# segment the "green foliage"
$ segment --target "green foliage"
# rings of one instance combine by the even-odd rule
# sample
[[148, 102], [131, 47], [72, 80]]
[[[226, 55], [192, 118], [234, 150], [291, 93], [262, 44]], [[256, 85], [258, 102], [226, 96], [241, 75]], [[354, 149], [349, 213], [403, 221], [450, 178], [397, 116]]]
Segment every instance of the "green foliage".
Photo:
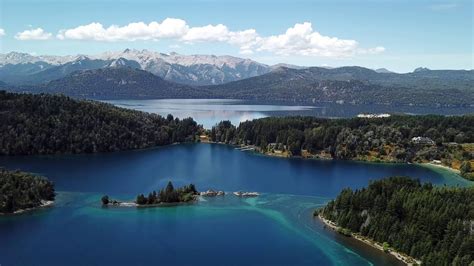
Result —
[[139, 194], [141, 195], [138, 195], [136, 199], [136, 203], [140, 205], [147, 204], [148, 200], [143, 194]]
[[390, 246], [388, 242], [383, 242], [382, 247], [384, 252], [389, 252], [389, 250]]
[[229, 143], [233, 141], [235, 136], [236, 129], [234, 125], [232, 125], [230, 121], [226, 120], [228, 121], [222, 121], [212, 128], [210, 134], [210, 138], [212, 141], [224, 143]]
[[418, 181], [405, 177], [393, 177], [372, 182], [368, 187], [358, 190], [344, 189], [335, 200], [329, 202], [321, 212], [324, 217], [335, 222], [341, 227], [346, 228], [380, 242], [385, 242], [396, 250], [403, 252], [421, 260], [427, 265], [466, 265], [473, 260], [474, 248], [474, 237], [471, 226], [474, 216], [474, 187], [464, 188], [434, 187], [430, 184], [422, 184]]
[[[474, 143], [474, 116], [470, 115], [451, 117], [428, 115], [426, 116], [392, 116], [388, 118], [378, 118], [326, 119], [311, 117], [271, 117], [242, 122], [236, 130], [228, 121], [221, 122], [211, 130], [210, 138], [214, 141], [258, 146], [261, 150], [266, 151], [268, 143], [275, 143], [279, 146], [285, 145], [293, 155], [299, 155], [302, 148], [313, 154], [324, 152], [336, 159], [350, 159], [380, 161], [409, 162], [425, 162], [435, 160], [440, 160], [449, 165], [452, 160], [472, 160], [472, 153], [464, 151], [461, 145], [452, 145], [453, 142], [462, 143]], [[418, 144], [413, 142], [411, 138], [420, 136], [434, 140], [434, 145]], [[233, 138], [223, 137], [224, 136], [233, 136]]]
[[150, 192], [147, 198], [142, 194], [138, 195], [136, 201], [137, 204], [142, 205], [150, 204], [167, 203], [188, 202], [194, 200], [194, 196], [198, 194], [194, 184], [192, 184], [175, 189], [171, 181], [169, 181], [164, 189], [162, 189], [157, 193], [156, 191]]
[[470, 162], [468, 161], [464, 161], [461, 165], [460, 169], [461, 175], [464, 175], [470, 173], [472, 171]]
[[336, 228], [336, 232], [337, 232], [342, 235], [350, 237], [352, 235], [350, 230], [346, 228], [338, 227]]
[[104, 205], [108, 205], [109, 203], [109, 197], [106, 195], [104, 195], [101, 199], [102, 204]]
[[53, 183], [44, 178], [27, 173], [18, 171], [10, 171], [0, 168], [0, 213], [10, 213], [22, 209], [38, 207], [42, 204], [42, 201], [52, 201], [55, 197], [54, 187]]
[[0, 111], [1, 115], [0, 132], [0, 154], [14, 155], [48, 154], [71, 153], [88, 153], [105, 152], [143, 148], [170, 144], [176, 142], [192, 141], [200, 128], [191, 118], [181, 120], [177, 118], [169, 120], [158, 115], [115, 107], [109, 104], [91, 101], [77, 101], [65, 96], [14, 94], [0, 91]]

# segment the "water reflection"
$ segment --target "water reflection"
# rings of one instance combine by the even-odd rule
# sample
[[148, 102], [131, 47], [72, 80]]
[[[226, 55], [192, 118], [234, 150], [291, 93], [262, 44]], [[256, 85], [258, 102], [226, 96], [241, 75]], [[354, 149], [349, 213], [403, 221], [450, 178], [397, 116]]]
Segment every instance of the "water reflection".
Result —
[[294, 103], [266, 104], [228, 99], [153, 99], [151, 100], [117, 100], [105, 101], [118, 106], [152, 113], [156, 113], [164, 116], [171, 114], [176, 117], [183, 118], [191, 117], [206, 128], [210, 128], [217, 123], [223, 120], [230, 120], [235, 126], [241, 122], [271, 116], [287, 116], [292, 115], [311, 116], [331, 118], [349, 117], [353, 117], [361, 113], [380, 113], [403, 114], [419, 115], [428, 114], [451, 115], [474, 114], [474, 107], [430, 107], [408, 106], [372, 105], [339, 104], [333, 103], [319, 103], [313, 106], [307, 106], [294, 105]]
[[318, 107], [306, 106], [276, 105], [246, 104], [238, 100], [206, 99], [155, 99], [153, 100], [120, 100], [106, 101], [118, 106], [163, 115], [171, 114], [176, 117], [182, 118], [191, 117], [206, 128], [210, 128], [217, 123], [223, 120], [230, 120], [235, 126], [241, 122], [271, 116], [271, 112], [290, 112], [309, 111]]

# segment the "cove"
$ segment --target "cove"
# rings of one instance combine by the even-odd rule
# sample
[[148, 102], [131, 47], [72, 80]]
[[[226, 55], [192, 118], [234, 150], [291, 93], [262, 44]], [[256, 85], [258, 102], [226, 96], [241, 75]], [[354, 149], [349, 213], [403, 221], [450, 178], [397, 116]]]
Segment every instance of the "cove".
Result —
[[[231, 146], [212, 144], [183, 144], [144, 150], [102, 154], [47, 156], [0, 157], [0, 165], [10, 169], [20, 169], [47, 176], [54, 181], [59, 192], [55, 207], [21, 215], [0, 217], [0, 265], [65, 265], [110, 265], [149, 264], [206, 265], [210, 263], [235, 265], [399, 265], [395, 259], [326, 230], [310, 216], [313, 209], [323, 205], [346, 187], [359, 188], [367, 185], [370, 180], [393, 175], [407, 175], [437, 184], [459, 185], [463, 186], [471, 184], [445, 172], [413, 165], [361, 163], [346, 161], [324, 161], [275, 158], [237, 151]], [[190, 206], [139, 209], [131, 208], [101, 208], [99, 200], [103, 193], [124, 200], [133, 199], [136, 194], [164, 186], [170, 179], [177, 185], [194, 183], [200, 191], [212, 188], [228, 191], [243, 190], [262, 192], [259, 198], [240, 199], [229, 195], [222, 198], [207, 199]]]

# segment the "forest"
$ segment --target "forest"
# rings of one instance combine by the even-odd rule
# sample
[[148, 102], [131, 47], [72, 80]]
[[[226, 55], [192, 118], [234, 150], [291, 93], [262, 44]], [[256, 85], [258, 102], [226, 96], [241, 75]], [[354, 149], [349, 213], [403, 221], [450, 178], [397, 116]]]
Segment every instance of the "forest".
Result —
[[55, 198], [55, 192], [53, 183], [42, 177], [33, 175], [33, 174], [17, 171], [9, 171], [0, 167], [0, 213], [11, 213], [23, 209], [32, 208], [41, 206], [42, 201], [53, 201]]
[[94, 101], [84, 101], [74, 100], [65, 96], [38, 94], [37, 95], [8, 93], [0, 90], [0, 154], [7, 155], [62, 154], [107, 152], [151, 147], [170, 144], [177, 142], [193, 141], [201, 127], [191, 118], [179, 119], [169, 115], [165, 118], [159, 115], [115, 107], [113, 105]]
[[272, 155], [276, 152], [284, 152], [292, 156], [303, 156], [308, 157], [393, 162], [428, 162], [437, 161], [441, 164], [460, 170], [462, 175], [466, 178], [474, 179], [472, 172], [474, 164], [474, 115], [458, 116], [439, 116], [433, 115], [419, 116], [397, 115], [385, 118], [326, 119], [313, 117], [271, 117], [242, 122], [237, 128], [228, 121], [223, 121], [211, 129], [208, 133], [212, 141], [238, 145], [255, 145], [259, 151]]
[[137, 196], [136, 201], [137, 205], [149, 205], [163, 203], [169, 203], [188, 202], [193, 201], [198, 193], [193, 183], [192, 184], [175, 189], [171, 181], [169, 181], [166, 187], [162, 189], [157, 192], [156, 191], [150, 192], [148, 196], [141, 194]]
[[332, 221], [342, 228], [355, 232], [381, 243], [386, 242], [390, 247], [421, 260], [424, 265], [472, 265], [474, 250], [474, 237], [472, 229], [472, 225], [474, 218], [474, 188], [435, 187], [429, 183], [421, 184], [419, 180], [414, 180], [407, 177], [393, 177], [385, 179], [372, 181], [367, 188], [355, 190], [345, 188], [338, 196], [318, 212], [324, 217]]

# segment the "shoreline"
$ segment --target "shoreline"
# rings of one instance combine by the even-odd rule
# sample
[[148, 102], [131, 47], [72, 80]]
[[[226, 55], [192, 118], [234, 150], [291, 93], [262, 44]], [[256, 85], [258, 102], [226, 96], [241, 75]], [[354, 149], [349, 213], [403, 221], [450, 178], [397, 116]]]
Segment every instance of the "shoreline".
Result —
[[[421, 261], [417, 260], [414, 258], [407, 255], [394, 250], [391, 248], [389, 248], [389, 252], [385, 252], [393, 256], [397, 259], [408, 265], [421, 265]], [[357, 240], [364, 243], [373, 248], [375, 248], [383, 252], [383, 248], [382, 244], [379, 243], [366, 237], [361, 236], [360, 234], [350, 232], [350, 237], [352, 237]], [[325, 225], [335, 232], [337, 232], [336, 231], [338, 227], [335, 223], [323, 217], [319, 214], [318, 214], [317, 218]]]
[[[411, 164], [429, 168], [431, 167], [436, 168], [443, 169], [455, 174], [464, 180], [472, 182], [471, 180], [467, 179], [460, 175], [460, 170], [444, 165], [440, 164], [436, 164], [431, 162], [406, 162], [387, 160], [375, 160], [377, 161], [369, 160], [365, 160], [358, 158], [348, 159], [346, 161], [360, 162], [364, 163], [385, 164], [400, 164], [409, 165]], [[280, 158], [289, 159], [294, 158], [307, 160], [311, 160], [330, 161], [337, 160], [339, 159], [332, 158], [312, 156], [295, 156], [291, 155], [283, 156], [279, 154], [275, 154], [266, 152], [265, 153], [260, 151], [255, 147], [255, 149], [251, 151], [257, 154], [274, 158]], [[238, 145], [228, 144], [221, 142], [202, 142], [205, 143], [227, 145], [238, 148], [241, 147]]]
[[137, 204], [136, 202], [132, 201], [117, 201], [115, 204], [111, 202], [108, 204], [102, 204], [102, 207], [106, 207], [106, 208], [110, 207], [115, 208], [134, 208], [138, 209], [143, 208], [151, 208], [168, 207], [181, 206], [192, 205], [198, 202], [199, 200], [199, 196], [195, 196], [192, 201], [180, 202], [163, 202], [152, 204]]
[[[440, 164], [437, 164], [429, 162], [427, 163], [414, 163], [416, 164], [425, 167], [433, 167], [442, 169], [447, 170], [458, 175], [462, 177], [460, 174], [460, 170], [444, 165]], [[464, 177], [463, 179], [465, 179]], [[467, 178], [466, 180], [468, 180]]]
[[4, 216], [11, 215], [17, 215], [21, 214], [38, 210], [45, 208], [52, 207], [53, 204], [54, 206], [54, 201], [46, 201], [42, 200], [40, 205], [36, 207], [27, 208], [25, 209], [20, 209], [15, 211], [11, 213], [0, 213], [0, 215], [6, 215]]

